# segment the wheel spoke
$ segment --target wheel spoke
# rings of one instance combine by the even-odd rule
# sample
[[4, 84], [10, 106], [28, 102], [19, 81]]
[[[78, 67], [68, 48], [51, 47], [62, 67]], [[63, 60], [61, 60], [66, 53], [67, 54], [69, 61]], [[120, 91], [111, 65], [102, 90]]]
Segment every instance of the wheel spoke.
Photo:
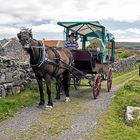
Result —
[[94, 90], [92, 91], [94, 91], [93, 95], [95, 99], [96, 99], [100, 92], [101, 86], [101, 82], [100, 75], [98, 73], [95, 77], [94, 82], [95, 83], [94, 86]]
[[107, 80], [107, 86], [108, 92], [110, 92], [112, 85], [112, 68], [109, 68]]

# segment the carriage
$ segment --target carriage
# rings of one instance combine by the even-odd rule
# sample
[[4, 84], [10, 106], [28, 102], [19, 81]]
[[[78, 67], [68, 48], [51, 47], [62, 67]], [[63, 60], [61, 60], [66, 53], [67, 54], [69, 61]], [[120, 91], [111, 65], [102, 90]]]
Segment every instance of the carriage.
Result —
[[[93, 88], [93, 95], [95, 99], [96, 99], [100, 92], [101, 88], [101, 81], [106, 80], [107, 82], [107, 88], [110, 92], [112, 85], [112, 69], [111, 65], [114, 61], [115, 47], [114, 36], [103, 26], [97, 21], [92, 22], [58, 22], [58, 24], [64, 27], [67, 41], [70, 32], [74, 32], [77, 36], [76, 38], [80, 37], [82, 42], [81, 49], [75, 50], [70, 51], [70, 50], [64, 47], [49, 47], [44, 45], [44, 41], [40, 42], [40, 41], [33, 38], [32, 30], [27, 28], [20, 31], [17, 35], [18, 39], [21, 44], [23, 49], [30, 55], [30, 64], [35, 74], [36, 79], [38, 83], [40, 95], [40, 99], [39, 106], [45, 105], [45, 100], [43, 86], [43, 78], [46, 84], [48, 97], [48, 103], [46, 108], [53, 108], [53, 103], [51, 95], [51, 81], [55, 78], [57, 82], [56, 95], [56, 99], [60, 100], [60, 91], [62, 86], [66, 96], [65, 102], [69, 102], [69, 92], [70, 72], [76, 89], [81, 85], [81, 80], [86, 79], [90, 82], [87, 83]], [[95, 38], [99, 40], [101, 48], [101, 53], [93, 49], [88, 51], [87, 46], [87, 42], [95, 40]], [[73, 67], [73, 57], [74, 59], [74, 65]]]
[[[88, 86], [91, 86], [93, 89], [93, 95], [95, 99], [96, 99], [100, 92], [101, 88], [101, 82], [104, 80], [108, 81], [107, 82], [107, 87], [108, 93], [111, 89], [112, 85], [112, 63], [114, 63], [115, 47], [115, 39], [113, 35], [102, 25], [97, 21], [94, 21], [90, 22], [58, 22], [57, 24], [64, 27], [64, 34], [65, 32], [66, 41], [68, 41], [68, 37], [70, 33], [71, 32], [72, 32], [76, 35], [76, 39], [79, 40], [79, 38], [81, 39], [79, 43], [80, 44], [81, 42], [81, 49], [76, 50], [72, 50], [72, 52], [74, 59], [74, 67], [71, 68], [72, 77], [75, 89], [78, 89], [80, 85], [84, 86], [87, 86], [87, 83], [86, 85], [81, 84], [81, 80], [86, 79], [89, 81]], [[93, 47], [94, 48], [90, 49], [87, 47], [87, 43], [91, 43], [95, 41], [96, 42]], [[97, 47], [99, 47], [100, 45], [101, 52], [97, 51]]]

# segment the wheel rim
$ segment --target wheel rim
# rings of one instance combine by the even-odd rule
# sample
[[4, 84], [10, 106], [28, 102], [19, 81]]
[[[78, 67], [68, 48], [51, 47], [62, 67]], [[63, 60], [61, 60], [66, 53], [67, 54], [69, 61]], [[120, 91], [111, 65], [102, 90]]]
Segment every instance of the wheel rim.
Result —
[[107, 86], [108, 92], [110, 92], [112, 85], [112, 68], [110, 68], [108, 73], [107, 82]]
[[95, 80], [94, 84], [93, 88], [94, 86], [94, 91], [93, 95], [95, 99], [96, 99], [100, 92], [101, 88], [101, 80], [100, 75], [96, 75], [95, 78], [94, 82]]

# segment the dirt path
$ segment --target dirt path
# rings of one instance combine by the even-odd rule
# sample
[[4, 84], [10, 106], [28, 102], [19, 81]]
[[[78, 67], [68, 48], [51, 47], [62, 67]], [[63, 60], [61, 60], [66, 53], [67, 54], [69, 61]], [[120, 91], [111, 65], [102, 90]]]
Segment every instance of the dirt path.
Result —
[[[39, 108], [38, 109], [36, 105], [28, 107], [27, 107], [16, 113], [13, 118], [7, 120], [1, 124], [0, 129], [0, 140], [83, 140], [85, 136], [89, 134], [91, 130], [96, 129], [98, 126], [98, 120], [102, 113], [106, 112], [106, 111], [112, 100], [117, 89], [121, 87], [124, 83], [120, 85], [115, 85], [111, 92], [109, 93], [104, 90], [102, 92], [99, 96], [97, 100], [93, 100], [92, 96], [91, 89], [82, 89], [79, 94], [78, 92], [71, 94], [71, 102], [67, 104], [63, 102], [63, 98], [60, 102], [54, 104], [54, 109], [51, 111], [47, 112]], [[132, 77], [128, 79], [129, 81]]]

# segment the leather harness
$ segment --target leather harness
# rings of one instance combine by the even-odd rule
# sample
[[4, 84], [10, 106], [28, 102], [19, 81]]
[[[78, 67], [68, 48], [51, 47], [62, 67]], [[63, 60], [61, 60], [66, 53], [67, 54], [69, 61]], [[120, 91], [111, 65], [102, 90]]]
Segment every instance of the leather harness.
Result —
[[[61, 60], [61, 59], [60, 55], [57, 49], [58, 48], [53, 47], [45, 48], [45, 46], [37, 46], [38, 49], [39, 47], [39, 59], [37, 64], [31, 64], [31, 63], [30, 61], [31, 68], [32, 66], [33, 71], [38, 71], [41, 66], [46, 62], [49, 64], [53, 65], [54, 66], [54, 70], [52, 74], [51, 72], [51, 76], [56, 77], [60, 67], [65, 68], [67, 67], [63, 66], [60, 66], [61, 62], [65, 63]], [[51, 49], [51, 51], [55, 54], [55, 58], [54, 60], [50, 60], [48, 57], [48, 54], [46, 53], [46, 49]]]

